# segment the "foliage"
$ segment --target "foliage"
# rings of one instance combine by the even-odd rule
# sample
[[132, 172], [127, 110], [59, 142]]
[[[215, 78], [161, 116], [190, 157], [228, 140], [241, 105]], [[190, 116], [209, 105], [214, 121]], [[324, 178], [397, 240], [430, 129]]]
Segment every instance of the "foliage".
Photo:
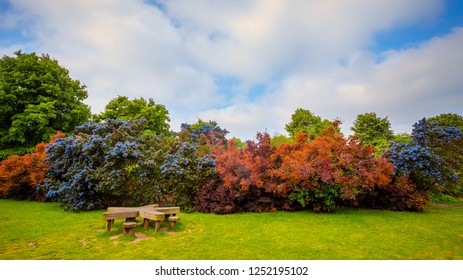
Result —
[[280, 197], [272, 191], [274, 182], [271, 177], [271, 156], [275, 148], [270, 145], [270, 135], [266, 133], [257, 133], [257, 142], [248, 140], [244, 149], [239, 149], [234, 141], [229, 140], [226, 146], [215, 149], [218, 176], [202, 188], [198, 196], [198, 201], [196, 209], [203, 212], [211, 212], [225, 214], [239, 212], [254, 212], [271, 211], [277, 209], [293, 210], [294, 208], [290, 201], [285, 197]]
[[169, 147], [166, 158], [161, 168], [161, 172], [168, 188], [168, 192], [172, 196], [174, 204], [182, 207], [182, 211], [190, 211], [194, 210], [197, 203], [197, 196], [203, 186], [207, 185], [215, 177], [217, 172], [215, 168], [216, 164], [215, 157], [213, 150], [225, 144], [227, 141], [225, 137], [228, 131], [222, 128], [214, 121], [205, 122], [201, 120], [194, 124], [182, 124], [180, 132], [176, 134]]
[[435, 195], [431, 196], [431, 201], [435, 203], [444, 204], [462, 204], [463, 202], [463, 198], [456, 198], [452, 196], [443, 194], [438, 194], [440, 195]]
[[411, 135], [407, 133], [397, 133], [399, 134], [395, 134], [392, 140], [392, 142], [396, 142], [405, 144], [406, 143], [410, 142], [412, 139]]
[[[433, 143], [431, 144], [435, 146], [434, 151], [439, 156], [455, 171], [459, 178], [463, 178], [463, 137], [458, 138], [451, 141], [443, 144], [445, 145]], [[432, 118], [427, 119], [427, 123], [440, 127], [441, 129], [453, 131], [457, 129], [463, 133], [463, 116], [456, 114], [446, 113], [448, 114], [442, 114]], [[442, 191], [446, 194], [456, 197], [463, 197], [463, 180], [460, 179], [458, 182], [453, 183], [449, 182]]]
[[355, 134], [358, 138], [361, 144], [368, 144], [372, 142], [377, 138], [383, 138], [381, 139], [391, 140], [393, 137], [393, 132], [391, 129], [391, 125], [387, 117], [383, 118], [377, 117], [376, 113], [370, 112], [371, 113], [359, 114], [354, 122], [354, 126], [351, 128]]
[[276, 133], [271, 139], [270, 142], [272, 147], [277, 147], [282, 144], [286, 143], [290, 143], [294, 141], [295, 140], [291, 137], [286, 136], [286, 135]]
[[[157, 141], [154, 135], [143, 135], [145, 120], [143, 119], [124, 121], [117, 119], [109, 119], [104, 124], [86, 123], [76, 128], [75, 135], [70, 137], [59, 139], [47, 148], [47, 161], [51, 166], [46, 180], [41, 188], [45, 190], [48, 198], [54, 199], [62, 203], [66, 210], [78, 211], [104, 208], [110, 206], [137, 204], [154, 201], [156, 194], [162, 194], [162, 186], [159, 182], [156, 172], [159, 168], [156, 161], [151, 160], [155, 151], [147, 148]], [[144, 186], [148, 188], [144, 201], [134, 201], [134, 197], [142, 195], [137, 190], [136, 186]], [[152, 141], [145, 141], [148, 137]]]
[[67, 70], [59, 65], [57, 61], [46, 55], [38, 56], [34, 53], [25, 54], [18, 50], [15, 57], [4, 56], [0, 61], [0, 119], [0, 153], [5, 159], [9, 150], [12, 155], [24, 151], [40, 142], [45, 141], [59, 130], [66, 132], [71, 132], [75, 126], [80, 125], [90, 117], [90, 108], [81, 102], [88, 97], [84, 86], [79, 81], [71, 79]]
[[443, 127], [436, 123], [429, 123], [425, 118], [413, 125], [412, 137], [412, 141], [405, 143], [394, 143], [391, 147], [388, 152], [391, 161], [396, 167], [395, 171], [397, 175], [405, 175], [409, 176], [418, 189], [433, 192], [442, 192], [453, 193], [455, 184], [458, 180], [458, 176], [456, 170], [460, 165], [462, 150], [463, 133], [455, 127]]
[[394, 135], [391, 129], [391, 125], [387, 117], [383, 118], [378, 117], [376, 113], [370, 112], [372, 113], [359, 114], [354, 122], [354, 124], [351, 128], [357, 137], [360, 143], [364, 145], [369, 145], [374, 146], [377, 152], [376, 155], [380, 155], [381, 153], [389, 148], [389, 143], [388, 141], [393, 139]]
[[[174, 204], [181, 207], [183, 211], [189, 212], [194, 209], [196, 201], [196, 197], [201, 187], [206, 184], [216, 174], [215, 167], [216, 164], [214, 155], [210, 154], [203, 154], [200, 145], [192, 141], [183, 141], [181, 136], [173, 142], [170, 147], [163, 165], [160, 167], [161, 173], [166, 182], [167, 187], [167, 192], [172, 195]], [[185, 130], [183, 134], [188, 133]]]
[[102, 121], [108, 119], [119, 119], [127, 121], [127, 120], [134, 119], [145, 118], [146, 122], [145, 129], [147, 133], [170, 135], [170, 130], [168, 112], [164, 105], [158, 104], [157, 105], [151, 97], [147, 102], [144, 98], [136, 98], [132, 100], [125, 96], [119, 96], [113, 99], [105, 106], [105, 110], [100, 114], [95, 116], [95, 121]]
[[408, 176], [394, 176], [392, 182], [388, 184], [376, 187], [376, 188], [364, 194], [360, 204], [360, 207], [382, 209], [387, 209], [397, 211], [423, 211], [427, 205], [428, 196], [426, 191], [417, 189]]
[[285, 130], [289, 133], [291, 137], [294, 137], [297, 132], [307, 132], [310, 139], [313, 139], [319, 135], [323, 131], [330, 127], [331, 122], [327, 120], [322, 120], [321, 117], [314, 115], [311, 111], [304, 109], [298, 108], [295, 112], [291, 117], [291, 122], [285, 125]]
[[458, 129], [463, 132], [463, 116], [457, 114], [451, 113], [447, 113], [445, 114], [441, 114], [437, 116], [430, 118], [427, 119], [427, 122], [432, 123], [437, 123], [442, 127], [453, 127]]
[[[36, 185], [43, 183], [49, 166], [44, 162], [46, 155], [45, 151], [48, 144], [46, 142], [37, 144], [33, 153], [27, 154], [21, 156], [15, 155], [11, 156], [7, 159], [0, 162], [0, 197], [6, 198], [43, 200], [43, 194], [38, 192], [36, 189]], [[50, 143], [54, 143], [57, 138], [60, 138], [65, 136], [63, 132], [59, 132], [55, 135], [50, 137]]]
[[334, 123], [334, 128], [326, 131], [319, 137], [308, 143], [306, 134], [298, 134], [296, 144], [283, 144], [276, 151], [274, 156], [275, 168], [274, 174], [278, 181], [275, 191], [284, 194], [288, 194], [291, 199], [298, 202], [304, 207], [309, 206], [315, 211], [332, 211], [337, 207], [343, 205], [358, 205], [362, 195], [390, 183], [393, 172], [393, 166], [385, 159], [381, 157], [377, 158], [373, 157], [373, 148], [359, 144], [355, 138], [346, 139], [334, 132], [338, 123]]
[[[192, 124], [188, 124], [184, 123], [181, 126], [181, 131], [186, 133], [184, 135], [189, 137], [191, 141], [193, 141], [202, 144], [206, 144], [206, 142], [212, 145], [217, 145], [226, 144], [227, 138], [226, 140], [226, 135], [229, 134], [227, 130], [220, 127], [217, 122], [211, 121], [205, 122], [200, 119], [196, 123]], [[201, 137], [202, 136], [205, 138], [201, 139]]]

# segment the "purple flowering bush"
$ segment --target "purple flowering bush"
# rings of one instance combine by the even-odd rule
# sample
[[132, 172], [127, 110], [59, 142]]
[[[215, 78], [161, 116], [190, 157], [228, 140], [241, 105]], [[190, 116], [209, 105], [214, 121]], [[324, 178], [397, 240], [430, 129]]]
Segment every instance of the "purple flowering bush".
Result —
[[142, 135], [145, 121], [141, 119], [128, 121], [122, 121], [118, 119], [108, 119], [104, 124], [86, 123], [76, 128], [74, 136], [58, 139], [55, 143], [48, 146], [46, 160], [50, 167], [46, 181], [38, 187], [45, 190], [47, 198], [61, 202], [66, 210], [79, 211], [105, 208], [110, 205], [125, 205], [147, 203], [153, 202], [158, 194], [162, 194], [162, 183], [151, 183], [160, 178], [159, 165], [163, 160], [162, 156], [152, 160], [152, 156], [157, 150], [151, 148], [162, 139], [152, 135]]
[[411, 180], [416, 186], [418, 190], [434, 192], [450, 192], [459, 180], [456, 168], [461, 165], [460, 161], [462, 152], [461, 146], [463, 134], [458, 128], [441, 126], [438, 122], [429, 123], [425, 118], [414, 124], [412, 134], [412, 140], [407, 143], [394, 143], [391, 147], [388, 152], [390, 160], [394, 165], [396, 175], [403, 176], [409, 176]]

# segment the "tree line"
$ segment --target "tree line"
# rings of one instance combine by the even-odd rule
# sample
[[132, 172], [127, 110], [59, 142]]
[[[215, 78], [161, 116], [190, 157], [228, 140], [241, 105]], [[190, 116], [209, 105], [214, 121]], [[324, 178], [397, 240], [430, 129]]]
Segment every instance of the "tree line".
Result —
[[2, 132], [0, 146], [0, 197], [7, 198], [59, 201], [66, 210], [80, 211], [104, 208], [108, 206], [125, 205], [129, 206], [147, 204], [166, 199], [188, 211], [223, 213], [310, 209], [316, 212], [329, 212], [341, 207], [361, 207], [400, 210], [422, 211], [432, 198], [460, 198], [463, 194], [463, 187], [461, 183], [463, 151], [463, 117], [451, 113], [417, 121], [411, 134], [394, 135], [387, 117], [383, 119], [372, 112], [358, 115], [352, 127], [353, 136], [346, 137], [340, 132], [339, 121], [327, 121], [306, 109], [298, 108], [285, 128], [289, 136], [257, 133], [256, 141], [243, 141], [235, 138], [227, 139], [228, 131], [215, 122], [198, 120], [195, 124], [183, 124], [179, 132], [170, 131], [168, 110], [163, 105], [141, 98], [131, 100], [125, 96], [118, 96], [109, 102], [102, 113], [93, 116], [83, 101], [87, 96], [85, 86], [70, 78], [68, 71], [47, 55], [25, 54], [18, 50], [15, 57], [4, 57], [0, 62], [0, 92]]

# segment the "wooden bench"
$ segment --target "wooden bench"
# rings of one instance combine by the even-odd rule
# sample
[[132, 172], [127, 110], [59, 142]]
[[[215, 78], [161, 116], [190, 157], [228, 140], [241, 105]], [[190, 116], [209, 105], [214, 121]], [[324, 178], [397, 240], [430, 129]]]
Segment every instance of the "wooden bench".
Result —
[[110, 231], [115, 219], [121, 219], [125, 218], [127, 222], [134, 221], [135, 218], [138, 217], [139, 212], [140, 211], [131, 209], [131, 210], [120, 211], [116, 212], [104, 212], [103, 215], [103, 219], [107, 221], [106, 228], [107, 231]]
[[157, 232], [159, 231], [161, 222], [165, 219], [165, 214], [161, 212], [155, 211], [157, 210], [144, 209], [140, 209], [139, 212], [139, 216], [143, 218], [144, 218], [144, 227], [146, 230], [149, 229], [149, 221], [152, 220], [154, 221], [154, 231]]
[[123, 225], [124, 230], [123, 233], [125, 235], [133, 235], [135, 232], [135, 228], [137, 224], [136, 222], [127, 222], [123, 223]]
[[114, 223], [114, 220], [117, 219], [125, 218], [126, 222], [134, 222], [136, 217], [141, 216], [144, 220], [144, 227], [147, 231], [149, 228], [150, 219], [154, 221], [154, 232], [159, 232], [161, 223], [164, 220], [171, 222], [171, 228], [175, 228], [175, 223], [180, 219], [175, 215], [180, 212], [180, 207], [158, 207], [158, 204], [152, 204], [139, 207], [108, 207], [107, 212], [103, 213], [103, 219], [107, 220], [106, 230], [110, 231], [111, 227]]

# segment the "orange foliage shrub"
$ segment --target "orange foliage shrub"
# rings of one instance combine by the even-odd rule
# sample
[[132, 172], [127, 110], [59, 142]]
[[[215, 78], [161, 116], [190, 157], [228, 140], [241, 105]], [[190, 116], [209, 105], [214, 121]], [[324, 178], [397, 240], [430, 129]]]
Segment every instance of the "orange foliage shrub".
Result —
[[[0, 163], [0, 197], [4, 198], [23, 199], [31, 199], [40, 200], [44, 198], [36, 191], [36, 186], [44, 181], [49, 166], [45, 163], [47, 143], [40, 143], [36, 145], [35, 152], [21, 156], [14, 155], [5, 160]], [[50, 143], [54, 143], [57, 138], [65, 137], [65, 134], [59, 131], [58, 133], [50, 137]]]

